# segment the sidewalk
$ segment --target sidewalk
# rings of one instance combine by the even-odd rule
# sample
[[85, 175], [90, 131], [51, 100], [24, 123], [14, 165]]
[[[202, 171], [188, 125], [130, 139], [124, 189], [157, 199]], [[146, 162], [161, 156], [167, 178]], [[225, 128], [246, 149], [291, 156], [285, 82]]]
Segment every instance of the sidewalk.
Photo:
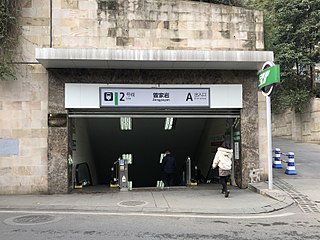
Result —
[[[273, 189], [269, 191], [267, 182], [262, 182], [249, 185], [249, 189], [241, 189], [231, 186], [231, 193], [229, 198], [225, 198], [220, 192], [220, 184], [205, 184], [195, 187], [188, 187], [172, 188], [164, 190], [135, 190], [126, 192], [112, 191], [104, 193], [79, 193], [47, 195], [0, 195], [0, 210], [28, 210], [51, 211], [97, 211], [113, 213], [136, 212], [134, 213], [183, 214], [255, 214], [272, 212], [277, 211], [292, 205], [294, 201], [288, 194], [281, 190], [274, 184]], [[314, 191], [320, 188], [320, 163], [319, 159], [320, 153], [320, 145], [305, 143], [298, 143], [288, 140], [275, 138], [273, 141], [273, 147], [280, 147], [282, 152], [286, 152], [291, 151], [295, 152], [297, 175], [288, 175], [284, 174], [286, 166], [284, 164], [282, 169], [273, 169], [274, 183], [279, 179], [291, 184], [294, 189], [310, 198], [315, 203], [319, 204], [320, 196], [320, 191]]]
[[100, 193], [78, 193], [66, 194], [44, 195], [0, 195], [0, 210], [13, 210], [66, 211], [101, 211], [114, 213], [119, 212], [154, 213], [160, 213], [167, 214], [172, 213], [179, 214], [256, 214], [276, 211], [284, 208], [292, 204], [293, 200], [281, 191], [277, 190], [269, 191], [267, 183], [259, 183], [257, 184], [252, 184], [249, 189], [240, 189], [236, 187], [231, 187], [231, 193], [229, 198], [225, 198], [220, 192], [220, 184], [201, 185], [196, 187], [184, 188], [175, 188], [163, 190], [141, 191], [116, 192]]

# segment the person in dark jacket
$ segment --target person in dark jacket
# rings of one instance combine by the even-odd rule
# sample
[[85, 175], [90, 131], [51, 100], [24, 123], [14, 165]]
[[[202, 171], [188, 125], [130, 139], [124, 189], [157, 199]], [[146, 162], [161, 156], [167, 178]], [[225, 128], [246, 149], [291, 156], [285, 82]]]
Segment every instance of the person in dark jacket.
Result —
[[162, 177], [164, 184], [164, 186], [172, 186], [174, 183], [174, 176], [176, 169], [176, 161], [174, 157], [175, 156], [172, 156], [170, 151], [168, 149], [165, 153], [165, 156], [162, 161]]

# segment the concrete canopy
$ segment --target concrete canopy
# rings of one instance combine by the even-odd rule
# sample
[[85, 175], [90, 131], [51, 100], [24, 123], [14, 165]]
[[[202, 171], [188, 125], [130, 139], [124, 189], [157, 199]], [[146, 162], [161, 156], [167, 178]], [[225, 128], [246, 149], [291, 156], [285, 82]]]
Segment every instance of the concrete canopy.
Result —
[[266, 61], [274, 61], [274, 56], [272, 51], [228, 51], [194, 50], [168, 50], [146, 49], [103, 49], [81, 48], [70, 48], [66, 49], [60, 48], [36, 48], [35, 53], [35, 59], [47, 69], [54, 68], [68, 68], [113, 69], [196, 69], [203, 70], [207, 69], [228, 70], [259, 70]]

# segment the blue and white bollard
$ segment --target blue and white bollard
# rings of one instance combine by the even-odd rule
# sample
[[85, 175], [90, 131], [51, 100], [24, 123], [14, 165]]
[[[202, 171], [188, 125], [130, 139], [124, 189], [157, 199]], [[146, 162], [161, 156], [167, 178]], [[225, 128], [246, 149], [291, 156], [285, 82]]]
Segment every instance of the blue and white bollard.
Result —
[[292, 175], [296, 175], [297, 173], [295, 168], [294, 159], [294, 154], [293, 152], [289, 152], [287, 156], [288, 156], [287, 167], [285, 173], [285, 174]]
[[273, 164], [273, 168], [282, 169], [281, 154], [281, 152], [279, 148], [276, 148], [274, 152], [275, 152], [275, 154]]

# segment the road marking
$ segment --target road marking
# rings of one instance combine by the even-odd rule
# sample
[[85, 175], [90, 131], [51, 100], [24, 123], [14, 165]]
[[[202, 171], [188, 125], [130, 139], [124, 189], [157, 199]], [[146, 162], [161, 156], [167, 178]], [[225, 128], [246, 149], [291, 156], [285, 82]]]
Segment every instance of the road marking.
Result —
[[163, 217], [186, 218], [192, 218], [215, 219], [255, 219], [276, 218], [285, 217], [294, 215], [296, 213], [288, 213], [269, 215], [271, 214], [253, 215], [214, 215], [182, 214], [169, 214], [165, 213], [161, 214], [155, 213], [138, 213], [116, 212], [118, 213], [112, 212], [102, 212], [70, 211], [37, 211], [17, 210], [0, 210], [0, 213], [17, 213], [22, 214], [20, 213], [27, 214], [46, 214], [69, 215], [89, 215], [112, 216], [131, 216], [154, 217]]

